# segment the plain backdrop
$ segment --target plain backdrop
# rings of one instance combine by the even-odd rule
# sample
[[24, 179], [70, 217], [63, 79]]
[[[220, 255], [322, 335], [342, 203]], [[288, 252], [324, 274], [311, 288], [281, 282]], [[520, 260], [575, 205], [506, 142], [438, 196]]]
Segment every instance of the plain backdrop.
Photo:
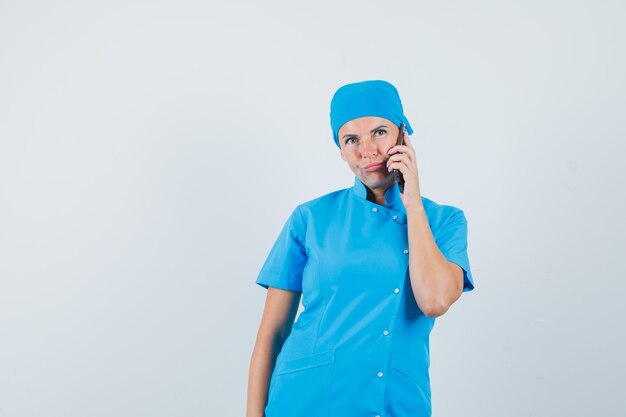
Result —
[[249, 362], [267, 292], [254, 281], [284, 221], [297, 204], [352, 185], [354, 177], [332, 141], [328, 108], [334, 91], [347, 82], [385, 78], [397, 87], [413, 130], [422, 195], [464, 209], [468, 223], [468, 252], [476, 287], [437, 320], [430, 339], [433, 417], [626, 416], [624, 385], [626, 341], [625, 220], [626, 7], [622, 1], [352, 1], [348, 2], [230, 1], [0, 1], [0, 417], [244, 416]]

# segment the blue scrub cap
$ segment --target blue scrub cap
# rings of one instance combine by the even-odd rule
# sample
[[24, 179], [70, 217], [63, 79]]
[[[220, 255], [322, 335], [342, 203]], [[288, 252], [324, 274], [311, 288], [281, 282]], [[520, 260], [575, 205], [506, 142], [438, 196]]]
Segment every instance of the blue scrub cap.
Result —
[[403, 122], [409, 135], [413, 133], [412, 128], [404, 114], [402, 104], [397, 89], [389, 82], [382, 80], [368, 80], [347, 84], [339, 88], [333, 96], [330, 106], [330, 120], [335, 144], [340, 147], [338, 136], [338, 132], [342, 125], [353, 119], [366, 116], [376, 116], [386, 118], [399, 126]]

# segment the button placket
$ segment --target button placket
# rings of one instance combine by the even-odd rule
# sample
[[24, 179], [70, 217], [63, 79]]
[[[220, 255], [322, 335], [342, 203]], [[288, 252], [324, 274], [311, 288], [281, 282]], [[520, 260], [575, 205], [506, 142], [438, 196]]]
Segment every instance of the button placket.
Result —
[[[400, 225], [405, 225], [405, 219], [404, 214], [385, 207], [381, 207], [370, 205], [370, 208], [372, 215], [377, 214], [383, 215], [383, 218], [390, 219]], [[386, 341], [385, 345], [387, 350], [389, 348], [389, 344], [391, 341], [391, 332], [390, 328], [384, 328], [378, 333], [384, 337], [379, 340]], [[386, 372], [382, 366], [376, 373], [376, 377], [380, 379], [380, 381], [386, 385]], [[400, 294], [400, 287], [396, 287], [392, 289], [394, 295]], [[409, 252], [401, 247], [400, 250], [403, 250], [405, 255]], [[375, 414], [374, 417], [380, 417], [380, 414]], [[392, 304], [397, 305], [397, 301]], [[388, 356], [388, 352], [385, 355], [386, 358]], [[374, 413], [377, 411], [373, 410], [371, 411]]]

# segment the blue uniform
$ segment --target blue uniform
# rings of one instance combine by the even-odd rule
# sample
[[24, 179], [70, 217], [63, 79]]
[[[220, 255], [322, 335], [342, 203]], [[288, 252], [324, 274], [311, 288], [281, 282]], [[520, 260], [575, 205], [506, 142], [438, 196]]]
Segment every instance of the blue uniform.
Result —
[[[435, 320], [424, 315], [417, 305], [411, 287], [408, 268], [408, 251], [407, 218], [397, 183], [386, 190], [384, 206], [368, 201], [365, 186], [356, 175], [354, 186], [333, 192], [299, 205], [293, 210], [269, 253], [256, 281], [265, 288], [269, 286], [302, 292], [303, 309], [279, 353], [270, 381], [265, 417], [377, 417], [426, 417], [431, 415], [431, 399], [429, 369], [429, 335]], [[459, 265], [464, 271], [464, 292], [474, 289], [467, 252], [467, 224], [463, 211], [453, 206], [439, 204], [422, 196], [422, 201], [435, 241], [446, 259]]]

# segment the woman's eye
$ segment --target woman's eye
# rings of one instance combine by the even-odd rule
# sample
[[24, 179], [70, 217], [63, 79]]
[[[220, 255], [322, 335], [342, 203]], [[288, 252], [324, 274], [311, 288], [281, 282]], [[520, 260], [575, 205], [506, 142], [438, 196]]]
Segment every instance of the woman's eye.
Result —
[[347, 139], [346, 139], [345, 143], [348, 144], [354, 143], [350, 141], [356, 140], [354, 139], [356, 138], [351, 137]]
[[385, 134], [386, 132], [387, 131], [383, 129], [379, 129], [375, 132], [382, 132], [382, 134]]

